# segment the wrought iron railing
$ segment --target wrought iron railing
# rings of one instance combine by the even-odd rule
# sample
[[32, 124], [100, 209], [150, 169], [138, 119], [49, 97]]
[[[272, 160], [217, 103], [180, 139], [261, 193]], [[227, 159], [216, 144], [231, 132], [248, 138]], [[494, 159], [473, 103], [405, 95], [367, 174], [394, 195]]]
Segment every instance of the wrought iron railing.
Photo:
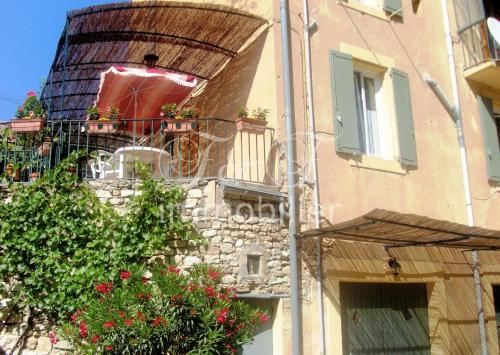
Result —
[[128, 119], [115, 122], [105, 121], [47, 121], [41, 133], [11, 133], [4, 131], [0, 154], [0, 172], [4, 178], [26, 182], [42, 175], [74, 151], [82, 152], [76, 172], [80, 177], [90, 179], [132, 179], [136, 177], [135, 161], [140, 161], [151, 169], [154, 177], [172, 179], [217, 178], [226, 178], [275, 185], [278, 155], [274, 130], [267, 127], [260, 132], [239, 129], [234, 121], [214, 118], [201, 118], [188, 121], [179, 120], [169, 121], [158, 119]]
[[488, 60], [500, 60], [500, 47], [496, 42], [489, 31], [486, 20], [482, 20], [460, 31], [460, 35], [463, 46], [465, 63], [465, 69]]

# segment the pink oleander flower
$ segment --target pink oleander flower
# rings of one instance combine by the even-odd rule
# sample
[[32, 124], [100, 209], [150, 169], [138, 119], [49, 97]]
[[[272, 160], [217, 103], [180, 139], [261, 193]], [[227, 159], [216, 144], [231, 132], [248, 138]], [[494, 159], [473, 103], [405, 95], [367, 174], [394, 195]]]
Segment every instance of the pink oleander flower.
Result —
[[229, 311], [227, 308], [223, 308], [218, 314], [216, 319], [218, 323], [222, 324], [226, 322]]
[[269, 319], [269, 317], [264, 313], [260, 313], [259, 316], [260, 321], [263, 323], [268, 321]]
[[57, 337], [56, 332], [52, 331], [50, 331], [48, 335], [49, 337], [49, 341], [50, 339], [51, 344], [57, 344], [58, 342], [58, 341]]
[[29, 97], [33, 97], [37, 95], [36, 94], [34, 91], [28, 91], [26, 95]]

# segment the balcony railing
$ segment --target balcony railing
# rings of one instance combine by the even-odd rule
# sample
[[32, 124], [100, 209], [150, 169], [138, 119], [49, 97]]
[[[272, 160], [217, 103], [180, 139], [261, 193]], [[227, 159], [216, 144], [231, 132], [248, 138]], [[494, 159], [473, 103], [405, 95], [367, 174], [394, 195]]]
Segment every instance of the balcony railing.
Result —
[[173, 123], [157, 119], [128, 119], [113, 123], [106, 121], [46, 121], [44, 131], [36, 134], [16, 133], [4, 138], [0, 153], [0, 174], [10, 180], [27, 182], [45, 173], [74, 151], [83, 152], [75, 172], [81, 177], [89, 179], [132, 179], [136, 177], [136, 160], [151, 168], [154, 177], [170, 179], [225, 178], [274, 185], [276, 178], [278, 150], [275, 142], [274, 129], [268, 128], [259, 133], [238, 130], [235, 121], [213, 118], [201, 118], [185, 124], [180, 120]]
[[500, 48], [489, 32], [486, 20], [482, 20], [460, 31], [460, 35], [463, 46], [465, 61], [465, 67], [466, 69], [483, 62], [490, 60], [500, 60]]

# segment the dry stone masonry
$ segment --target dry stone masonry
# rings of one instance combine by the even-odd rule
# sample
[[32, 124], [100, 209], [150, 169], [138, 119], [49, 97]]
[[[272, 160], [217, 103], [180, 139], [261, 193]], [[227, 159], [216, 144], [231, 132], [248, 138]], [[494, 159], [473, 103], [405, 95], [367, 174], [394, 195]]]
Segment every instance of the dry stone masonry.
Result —
[[[193, 222], [206, 242], [197, 244], [190, 242], [177, 240], [168, 242], [163, 250], [149, 260], [152, 262], [174, 262], [183, 267], [188, 267], [194, 264], [204, 262], [219, 266], [224, 273], [223, 283], [236, 289], [240, 296], [260, 294], [279, 296], [287, 296], [289, 291], [289, 255], [286, 222], [282, 215], [279, 202], [238, 196], [225, 196], [217, 180], [191, 181], [179, 184], [186, 190], [186, 198], [182, 207], [182, 213], [184, 220]], [[52, 346], [48, 335], [51, 329], [42, 318], [37, 319], [33, 328], [22, 344], [18, 344], [20, 337], [27, 328], [27, 314], [10, 314], [8, 295], [3, 295], [0, 301], [0, 320], [5, 324], [0, 333], [0, 346], [8, 355], [17, 344], [17, 349], [14, 354], [32, 355], [63, 354], [71, 352], [71, 347], [63, 340]], [[138, 181], [125, 180], [93, 180], [87, 182], [102, 203], [109, 203], [120, 213], [125, 213], [128, 200], [137, 194]], [[165, 183], [165, 188], [169, 187], [170, 183]]]

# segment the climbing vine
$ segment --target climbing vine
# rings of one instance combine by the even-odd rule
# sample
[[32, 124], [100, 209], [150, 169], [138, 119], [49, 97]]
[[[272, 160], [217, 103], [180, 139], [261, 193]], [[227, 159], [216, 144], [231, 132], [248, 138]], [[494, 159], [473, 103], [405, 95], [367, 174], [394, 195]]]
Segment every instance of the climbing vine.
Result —
[[95, 282], [117, 278], [124, 265], [135, 265], [165, 246], [168, 239], [194, 240], [198, 238], [192, 225], [182, 221], [179, 205], [184, 197], [183, 189], [176, 187], [166, 188], [150, 177], [145, 169], [139, 169], [143, 180], [139, 188], [140, 194], [131, 199], [127, 214], [121, 216], [111, 206], [101, 203], [92, 190], [72, 173], [70, 167], [76, 164], [78, 156], [72, 155], [43, 177], [30, 185], [14, 185], [10, 187], [11, 201], [0, 202], [0, 277], [3, 281], [16, 284], [10, 296], [18, 306], [38, 310], [55, 319], [65, 318], [91, 299]]

